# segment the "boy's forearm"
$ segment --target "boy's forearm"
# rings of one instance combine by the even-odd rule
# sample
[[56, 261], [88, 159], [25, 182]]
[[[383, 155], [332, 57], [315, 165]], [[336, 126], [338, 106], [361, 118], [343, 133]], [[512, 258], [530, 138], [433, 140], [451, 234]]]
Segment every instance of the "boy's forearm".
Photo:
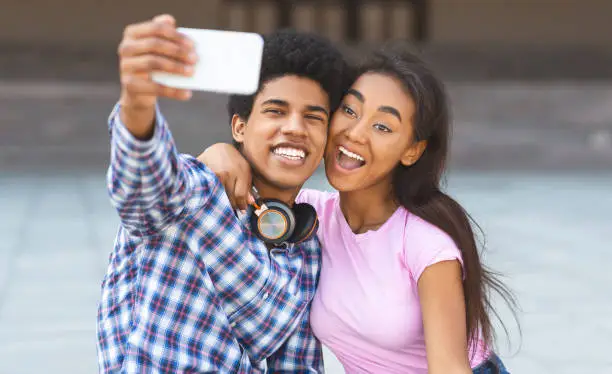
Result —
[[[109, 118], [109, 126], [111, 134], [111, 158], [108, 174], [108, 189], [112, 203], [118, 211], [123, 225], [141, 232], [151, 232], [159, 229], [180, 212], [185, 203], [187, 184], [183, 174], [180, 159], [170, 132], [159, 109], [153, 113], [151, 129], [147, 129], [150, 134], [138, 134], [148, 139], [140, 139], [129, 129], [124, 121], [123, 112], [119, 103]], [[147, 120], [151, 113], [143, 113]], [[145, 117], [139, 118], [142, 122]]]
[[123, 93], [119, 101], [120, 109], [120, 119], [127, 129], [136, 139], [145, 141], [152, 138], [155, 127], [156, 106], [143, 105], [130, 99], [129, 95]]

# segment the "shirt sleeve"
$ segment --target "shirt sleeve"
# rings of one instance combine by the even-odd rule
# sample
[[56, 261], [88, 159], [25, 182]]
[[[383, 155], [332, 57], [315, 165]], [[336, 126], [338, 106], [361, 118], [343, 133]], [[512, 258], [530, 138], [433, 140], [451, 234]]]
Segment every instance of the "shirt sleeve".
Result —
[[[110, 163], [107, 173], [107, 187], [112, 205], [118, 212], [122, 225], [133, 235], [139, 236], [155, 234], [168, 224], [179, 217], [186, 207], [191, 188], [189, 166], [184, 157], [178, 154], [172, 135], [162, 114], [157, 106], [156, 111], [154, 133], [151, 139], [142, 141], [136, 138], [130, 133], [122, 122], [119, 113], [120, 105], [117, 104], [109, 117], [108, 125], [111, 138], [111, 148]], [[208, 183], [212, 179], [200, 176], [200, 183]], [[206, 198], [205, 194], [199, 193], [199, 199]]]
[[325, 234], [324, 225], [328, 224], [334, 208], [334, 203], [337, 193], [325, 191], [321, 191], [312, 189], [302, 189], [296, 198], [296, 203], [306, 203], [312, 205], [316, 212], [319, 222], [319, 227], [317, 233], [318, 238], [322, 243], [325, 239], [324, 234]]
[[440, 262], [456, 260], [460, 262], [462, 269], [464, 265], [461, 253], [459, 249], [448, 235], [439, 229], [428, 224], [420, 227], [410, 227], [406, 230], [411, 233], [405, 241], [404, 250], [404, 260], [407, 267], [410, 271], [415, 282], [417, 282], [426, 268]]
[[332, 193], [326, 191], [322, 191], [311, 189], [301, 189], [296, 198], [296, 203], [306, 203], [312, 205], [316, 210], [318, 215], [322, 216], [325, 205], [333, 195]]

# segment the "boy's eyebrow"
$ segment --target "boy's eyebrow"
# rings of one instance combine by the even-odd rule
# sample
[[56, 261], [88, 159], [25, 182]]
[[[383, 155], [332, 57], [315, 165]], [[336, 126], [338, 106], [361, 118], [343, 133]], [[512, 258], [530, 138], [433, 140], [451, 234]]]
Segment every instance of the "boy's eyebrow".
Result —
[[324, 108], [320, 106], [314, 105], [308, 105], [307, 108], [308, 111], [312, 111], [324, 113], [325, 115], [329, 117], [329, 115], [328, 111]]
[[[288, 102], [284, 100], [280, 99], [269, 99], [262, 102], [262, 105], [276, 105], [284, 107], [288, 107], [290, 106]], [[311, 112], [313, 112], [311, 111], [324, 113], [325, 115], [329, 117], [329, 112], [324, 107], [316, 105], [306, 105], [306, 110]]]
[[264, 105], [269, 105], [269, 104], [282, 106], [287, 107], [289, 106], [289, 103], [287, 101], [279, 99], [268, 99], [261, 104]]

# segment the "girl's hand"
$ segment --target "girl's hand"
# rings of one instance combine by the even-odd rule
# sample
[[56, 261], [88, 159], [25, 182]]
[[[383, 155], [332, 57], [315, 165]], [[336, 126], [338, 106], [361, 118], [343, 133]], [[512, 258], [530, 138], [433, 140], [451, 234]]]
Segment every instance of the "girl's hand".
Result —
[[234, 209], [245, 210], [249, 204], [253, 204], [255, 201], [251, 193], [252, 179], [251, 167], [247, 161], [237, 149], [233, 145], [224, 143], [216, 143], [208, 148], [198, 156], [198, 160], [202, 162], [215, 173], [223, 185], [230, 202]]

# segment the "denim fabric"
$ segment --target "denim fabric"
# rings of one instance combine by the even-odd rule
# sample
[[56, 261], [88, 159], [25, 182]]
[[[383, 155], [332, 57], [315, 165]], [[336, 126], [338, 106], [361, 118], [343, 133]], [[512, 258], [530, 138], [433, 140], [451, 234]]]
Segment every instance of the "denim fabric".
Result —
[[496, 354], [492, 354], [489, 358], [477, 367], [473, 369], [473, 374], [509, 374], [511, 373], [507, 370], [502, 361]]

